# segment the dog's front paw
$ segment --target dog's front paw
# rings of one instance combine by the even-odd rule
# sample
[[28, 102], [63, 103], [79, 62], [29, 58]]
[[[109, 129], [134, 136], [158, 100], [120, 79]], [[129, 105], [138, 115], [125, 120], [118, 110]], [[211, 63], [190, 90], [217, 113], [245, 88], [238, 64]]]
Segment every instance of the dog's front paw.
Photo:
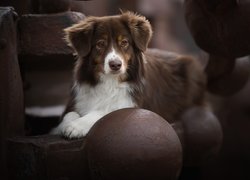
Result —
[[91, 127], [89, 125], [79, 121], [80, 120], [77, 120], [73, 121], [69, 123], [63, 128], [62, 132], [63, 136], [64, 136], [70, 139], [77, 138], [85, 137], [86, 135], [89, 131]]
[[62, 122], [56, 127], [51, 130], [50, 133], [50, 134], [55, 135], [62, 134], [62, 130], [65, 129], [65, 128], [67, 125], [68, 124], [75, 120], [80, 118], [80, 115], [77, 113], [72, 111], [72, 112], [67, 113], [63, 118]]

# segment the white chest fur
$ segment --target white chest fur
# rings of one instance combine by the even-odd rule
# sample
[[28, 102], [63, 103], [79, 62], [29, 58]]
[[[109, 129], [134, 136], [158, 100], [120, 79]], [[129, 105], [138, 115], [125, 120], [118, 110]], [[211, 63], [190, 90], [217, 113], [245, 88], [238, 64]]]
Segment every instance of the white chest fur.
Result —
[[92, 111], [101, 111], [105, 113], [106, 114], [118, 109], [130, 107], [135, 107], [136, 105], [133, 101], [129, 93], [130, 89], [129, 84], [125, 82], [122, 82], [122, 83], [118, 81], [117, 77], [116, 77], [112, 75], [106, 75], [102, 77], [101, 76], [101, 81], [95, 86], [94, 87], [87, 84], [83, 84], [81, 85], [77, 84], [76, 87], [75, 107], [77, 112], [82, 116], [86, 115], [87, 114]]
[[78, 85], [80, 84], [75, 83], [75, 110], [67, 113], [63, 118], [62, 122], [55, 128], [50, 132], [53, 134], [61, 134], [69, 138], [77, 138], [86, 136], [86, 135], [94, 124], [101, 118], [107, 114], [113, 111], [124, 108], [132, 107], [136, 107], [136, 103], [134, 103], [129, 93], [132, 89], [130, 88], [129, 84], [124, 82], [120, 83], [116, 77], [112, 75], [106, 75], [101, 77], [101, 81], [94, 87], [87, 84]]

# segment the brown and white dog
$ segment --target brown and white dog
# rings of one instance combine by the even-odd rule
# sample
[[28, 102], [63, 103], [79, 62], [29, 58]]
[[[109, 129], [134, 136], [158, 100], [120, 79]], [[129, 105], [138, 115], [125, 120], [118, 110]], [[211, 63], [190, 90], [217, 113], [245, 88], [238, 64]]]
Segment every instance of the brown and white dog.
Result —
[[96, 17], [88, 17], [83, 21], [66, 29], [66, 39], [69, 44], [75, 51], [78, 57], [75, 68], [74, 75], [74, 83], [70, 101], [60, 124], [52, 130], [52, 134], [60, 134], [69, 138], [77, 138], [85, 136], [93, 125], [103, 116], [115, 110], [131, 107], [136, 107], [148, 109], [157, 113], [170, 122], [175, 121], [182, 112], [189, 107], [196, 105], [201, 106], [204, 104], [204, 100], [205, 78], [201, 67], [197, 62], [190, 58], [180, 56], [156, 50], [146, 50], [152, 35], [152, 31], [150, 23], [143, 17], [130, 12], [126, 12], [116, 16]]

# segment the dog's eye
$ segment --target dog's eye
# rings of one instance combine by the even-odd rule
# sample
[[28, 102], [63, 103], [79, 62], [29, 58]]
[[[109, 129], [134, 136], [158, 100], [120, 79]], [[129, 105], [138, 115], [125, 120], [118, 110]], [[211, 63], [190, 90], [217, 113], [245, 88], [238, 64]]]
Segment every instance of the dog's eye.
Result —
[[104, 40], [99, 40], [98, 42], [97, 40], [96, 47], [98, 49], [104, 49], [106, 46], [106, 41]]
[[120, 46], [125, 48], [128, 47], [129, 43], [127, 39], [123, 39], [120, 44]]

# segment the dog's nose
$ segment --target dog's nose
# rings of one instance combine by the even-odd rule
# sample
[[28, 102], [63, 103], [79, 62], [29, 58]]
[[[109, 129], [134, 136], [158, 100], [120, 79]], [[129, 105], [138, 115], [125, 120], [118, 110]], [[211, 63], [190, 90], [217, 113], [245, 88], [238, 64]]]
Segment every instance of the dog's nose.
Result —
[[109, 67], [110, 65], [111, 70], [116, 71], [117, 71], [121, 68], [122, 64], [123, 63], [119, 60], [113, 60], [109, 62]]

